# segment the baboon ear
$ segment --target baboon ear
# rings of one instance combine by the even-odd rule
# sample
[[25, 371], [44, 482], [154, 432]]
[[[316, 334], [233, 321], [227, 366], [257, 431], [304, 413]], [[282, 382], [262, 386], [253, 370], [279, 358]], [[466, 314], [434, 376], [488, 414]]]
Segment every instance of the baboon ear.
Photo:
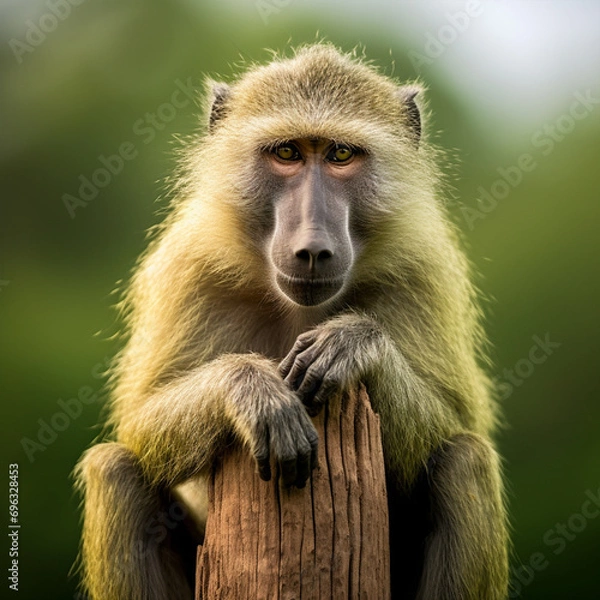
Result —
[[416, 146], [418, 146], [421, 138], [422, 127], [420, 110], [415, 100], [416, 96], [423, 91], [422, 87], [416, 84], [411, 84], [397, 88], [397, 93], [398, 97], [404, 106], [407, 118], [407, 123], [414, 137]]
[[214, 131], [218, 123], [225, 115], [227, 101], [230, 95], [230, 88], [226, 83], [218, 82], [209, 82], [210, 90], [210, 108], [208, 128], [211, 133]]

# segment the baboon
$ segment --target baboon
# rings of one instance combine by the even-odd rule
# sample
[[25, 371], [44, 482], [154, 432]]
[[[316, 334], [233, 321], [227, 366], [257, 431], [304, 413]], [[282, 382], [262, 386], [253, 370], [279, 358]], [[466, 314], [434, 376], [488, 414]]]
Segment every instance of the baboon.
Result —
[[[330, 44], [320, 43], [299, 48], [292, 55], [249, 70], [231, 84], [209, 82], [205, 130], [185, 156], [172, 208], [137, 267], [122, 304], [129, 338], [113, 369], [111, 439], [88, 449], [77, 468], [78, 482], [85, 496], [82, 554], [84, 586], [93, 600], [191, 599], [191, 576], [203, 509], [200, 483], [227, 445], [238, 441], [255, 457], [260, 477], [269, 481], [275, 463], [284, 485], [304, 487], [316, 462], [319, 442], [311, 418], [333, 393], [363, 381], [381, 422], [390, 510], [393, 596], [426, 600], [497, 600], [507, 593], [507, 538], [499, 460], [490, 438], [498, 419], [490, 383], [481, 365], [486, 347], [475, 288], [456, 231], [445, 213], [436, 151], [422, 132], [421, 85], [400, 85], [354, 54], [344, 54]], [[149, 524], [169, 512], [176, 497], [186, 505], [191, 521], [153, 532]]]

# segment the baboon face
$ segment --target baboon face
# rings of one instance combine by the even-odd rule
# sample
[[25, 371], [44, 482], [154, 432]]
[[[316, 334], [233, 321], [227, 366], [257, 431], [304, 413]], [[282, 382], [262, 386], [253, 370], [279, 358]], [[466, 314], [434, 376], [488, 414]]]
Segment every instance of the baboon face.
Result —
[[355, 256], [355, 241], [350, 228], [353, 194], [361, 186], [357, 184], [365, 163], [365, 153], [358, 148], [328, 139], [312, 138], [291, 140], [278, 144], [262, 152], [267, 165], [267, 172], [272, 179], [273, 231], [267, 248], [276, 286], [285, 296], [298, 305], [315, 306], [333, 299], [343, 290], [351, 272]]
[[298, 306], [314, 307], [342, 299], [344, 292], [350, 289], [354, 276], [364, 276], [365, 264], [376, 264], [383, 246], [382, 230], [392, 230], [390, 215], [398, 210], [398, 200], [411, 186], [406, 182], [418, 151], [421, 129], [419, 111], [414, 101], [419, 86], [398, 86], [369, 67], [352, 60], [328, 46], [316, 46], [300, 50], [294, 58], [281, 60], [250, 71], [232, 86], [212, 82], [208, 124], [210, 168], [208, 176], [222, 182], [218, 189], [225, 201], [234, 205], [244, 239], [261, 258], [270, 276], [269, 280], [279, 297]]

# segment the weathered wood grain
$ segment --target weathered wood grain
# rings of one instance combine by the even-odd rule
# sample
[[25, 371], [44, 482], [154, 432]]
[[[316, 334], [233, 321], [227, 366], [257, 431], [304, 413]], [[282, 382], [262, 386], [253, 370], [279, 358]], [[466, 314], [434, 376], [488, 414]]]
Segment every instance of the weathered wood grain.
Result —
[[327, 407], [314, 421], [320, 436], [319, 465], [305, 489], [283, 489], [276, 480], [265, 482], [258, 477], [255, 464], [245, 449], [237, 448], [228, 453], [213, 475], [209, 488], [210, 505], [204, 545], [198, 549], [196, 600], [303, 600], [362, 599], [385, 600], [390, 598], [389, 528], [383, 457], [378, 416], [373, 413], [365, 388], [361, 388], [340, 398], [333, 398]]

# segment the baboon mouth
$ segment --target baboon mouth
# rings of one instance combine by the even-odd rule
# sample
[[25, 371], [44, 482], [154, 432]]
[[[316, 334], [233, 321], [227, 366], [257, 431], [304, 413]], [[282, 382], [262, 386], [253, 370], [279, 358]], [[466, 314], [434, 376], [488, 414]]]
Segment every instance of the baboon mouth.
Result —
[[276, 281], [279, 288], [289, 299], [298, 304], [304, 306], [316, 306], [330, 300], [340, 292], [344, 284], [345, 279], [343, 277], [337, 278], [318, 278], [289, 276], [277, 270], [276, 277]]

